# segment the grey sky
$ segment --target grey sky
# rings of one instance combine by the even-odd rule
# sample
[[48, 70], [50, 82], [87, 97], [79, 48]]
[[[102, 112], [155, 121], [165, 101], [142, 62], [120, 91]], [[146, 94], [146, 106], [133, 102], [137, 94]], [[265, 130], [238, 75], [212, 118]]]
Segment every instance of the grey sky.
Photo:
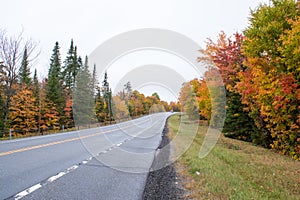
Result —
[[40, 0], [11, 0], [7, 1], [1, 0], [0, 27], [6, 29], [9, 34], [18, 34], [23, 28], [26, 36], [40, 42], [42, 52], [37, 63], [32, 67], [38, 69], [40, 75], [46, 76], [50, 58], [54, 44], [57, 40], [60, 44], [63, 59], [69, 47], [71, 38], [73, 38], [75, 43], [78, 47], [79, 54], [83, 57], [90, 54], [98, 45], [115, 35], [135, 29], [144, 28], [158, 28], [167, 29], [181, 33], [194, 40], [202, 47], [204, 47], [204, 42], [208, 37], [215, 38], [222, 29], [229, 35], [237, 31], [242, 31], [247, 25], [249, 14], [249, 9], [258, 6], [260, 2], [269, 2], [266, 0], [179, 0], [153, 0], [149, 1], [141, 0], [87, 0], [83, 1], [61, 0], [42, 1]]

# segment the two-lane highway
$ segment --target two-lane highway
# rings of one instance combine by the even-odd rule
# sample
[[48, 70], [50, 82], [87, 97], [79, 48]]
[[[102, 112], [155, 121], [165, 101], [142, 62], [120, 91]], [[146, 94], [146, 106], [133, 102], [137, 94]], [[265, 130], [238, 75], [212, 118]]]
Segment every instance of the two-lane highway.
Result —
[[145, 184], [146, 178], [154, 158], [156, 150], [161, 140], [161, 134], [167, 118], [172, 113], [159, 113], [133, 120], [109, 126], [84, 130], [16, 140], [10, 141], [0, 142], [0, 199], [110, 199], [141, 199]]

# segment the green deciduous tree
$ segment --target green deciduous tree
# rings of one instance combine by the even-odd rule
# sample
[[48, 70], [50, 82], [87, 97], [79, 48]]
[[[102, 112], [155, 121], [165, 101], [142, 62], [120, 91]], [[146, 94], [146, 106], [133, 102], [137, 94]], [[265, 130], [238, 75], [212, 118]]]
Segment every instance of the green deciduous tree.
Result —
[[286, 70], [285, 66], [277, 65], [277, 59], [282, 56], [280, 49], [282, 45], [282, 41], [279, 40], [285, 32], [287, 30], [291, 29], [291, 25], [289, 22], [290, 19], [296, 19], [296, 16], [299, 15], [299, 11], [294, 0], [271, 0], [272, 5], [262, 4], [255, 10], [251, 11], [250, 22], [249, 27], [243, 32], [248, 40], [245, 40], [243, 50], [248, 57], [266, 57], [281, 70]]
[[285, 30], [285, 33], [281, 35], [280, 42], [283, 44], [279, 47], [279, 51], [282, 56], [278, 59], [281, 63], [283, 65], [286, 67], [286, 71], [294, 76], [299, 84], [300, 84], [300, 51], [299, 46], [300, 34], [300, 17], [299, 17], [295, 20], [290, 20], [288, 21], [291, 26], [291, 29], [289, 29]]

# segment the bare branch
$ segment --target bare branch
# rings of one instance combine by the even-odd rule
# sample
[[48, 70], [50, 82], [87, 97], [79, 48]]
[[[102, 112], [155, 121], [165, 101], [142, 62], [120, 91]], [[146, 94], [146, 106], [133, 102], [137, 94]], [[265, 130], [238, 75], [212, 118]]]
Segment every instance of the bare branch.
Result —
[[2, 68], [4, 77], [4, 91], [5, 97], [4, 120], [4, 126], [6, 126], [7, 118], [8, 116], [11, 99], [15, 92], [13, 86], [17, 81], [19, 70], [21, 65], [22, 59], [25, 49], [27, 49], [28, 56], [30, 62], [34, 61], [38, 56], [40, 52], [36, 53], [37, 45], [32, 39], [25, 40], [23, 36], [23, 32], [22, 30], [18, 36], [8, 36], [5, 30], [0, 30], [0, 63], [2, 64]]

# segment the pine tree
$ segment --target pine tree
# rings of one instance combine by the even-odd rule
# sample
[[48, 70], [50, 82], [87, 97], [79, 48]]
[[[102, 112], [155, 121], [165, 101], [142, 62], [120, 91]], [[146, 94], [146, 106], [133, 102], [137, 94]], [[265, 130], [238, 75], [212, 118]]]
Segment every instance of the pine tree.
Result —
[[120, 95], [121, 100], [125, 100], [125, 104], [126, 104], [128, 110], [130, 110], [129, 103], [130, 98], [132, 93], [132, 87], [130, 82], [128, 81], [124, 86], [124, 87], [121, 97]]
[[254, 138], [258, 131], [253, 120], [249, 115], [249, 113], [248, 113], [243, 110], [243, 106], [241, 102], [241, 96], [239, 93], [226, 91], [227, 100], [226, 117], [224, 126], [222, 131], [223, 131], [225, 136], [237, 139], [243, 140], [249, 142], [253, 141]]
[[[38, 122], [40, 121], [40, 91], [41, 87], [40, 89], [40, 84], [38, 80], [37, 74], [37, 70], [35, 69], [34, 73], [32, 89], [33, 93], [33, 98], [34, 96], [35, 100], [34, 104], [37, 109], [39, 114], [37, 115], [35, 120], [37, 121], [35, 122]], [[38, 123], [38, 129], [40, 132], [40, 124]]]
[[37, 75], [37, 71], [36, 68], [34, 72], [33, 83], [33, 95], [36, 100], [36, 105], [40, 104], [39, 103], [39, 98], [40, 94], [39, 96], [40, 90], [40, 86]]
[[66, 59], [64, 62], [63, 72], [64, 82], [65, 87], [67, 90], [68, 94], [71, 94], [74, 87], [77, 74], [80, 68], [80, 64], [81, 66], [82, 64], [81, 58], [78, 58], [77, 53], [77, 49], [76, 45], [74, 48], [73, 38], [71, 41], [71, 43], [70, 48], [69, 48]]
[[32, 80], [30, 76], [30, 70], [28, 58], [27, 48], [25, 48], [22, 60], [20, 69], [19, 70], [19, 82], [22, 84], [30, 85], [32, 82]]
[[[62, 86], [61, 75], [61, 62], [60, 58], [59, 45], [57, 41], [53, 50], [53, 53], [50, 60], [50, 68], [48, 74], [48, 78], [46, 88], [46, 101], [50, 103], [52, 106], [50, 107], [55, 107], [57, 112], [58, 112], [60, 117], [62, 118], [65, 103]], [[63, 123], [61, 118], [60, 122]]]
[[96, 65], [94, 64], [92, 75], [91, 82], [91, 87], [93, 91], [94, 96], [95, 96], [98, 83], [97, 78], [97, 76]]
[[76, 78], [75, 87], [73, 93], [73, 106], [74, 118], [76, 125], [83, 126], [89, 125], [92, 121], [94, 112], [94, 106], [95, 102], [93, 93], [94, 93], [93, 89], [91, 86], [91, 75], [89, 71], [88, 61], [88, 57], [86, 56], [84, 65], [83, 66], [79, 71], [77, 76]]
[[102, 85], [102, 95], [106, 106], [105, 107], [105, 112], [107, 117], [106, 117], [110, 122], [112, 118], [112, 93], [110, 88], [109, 85], [107, 72], [105, 72], [104, 77], [104, 79]]

